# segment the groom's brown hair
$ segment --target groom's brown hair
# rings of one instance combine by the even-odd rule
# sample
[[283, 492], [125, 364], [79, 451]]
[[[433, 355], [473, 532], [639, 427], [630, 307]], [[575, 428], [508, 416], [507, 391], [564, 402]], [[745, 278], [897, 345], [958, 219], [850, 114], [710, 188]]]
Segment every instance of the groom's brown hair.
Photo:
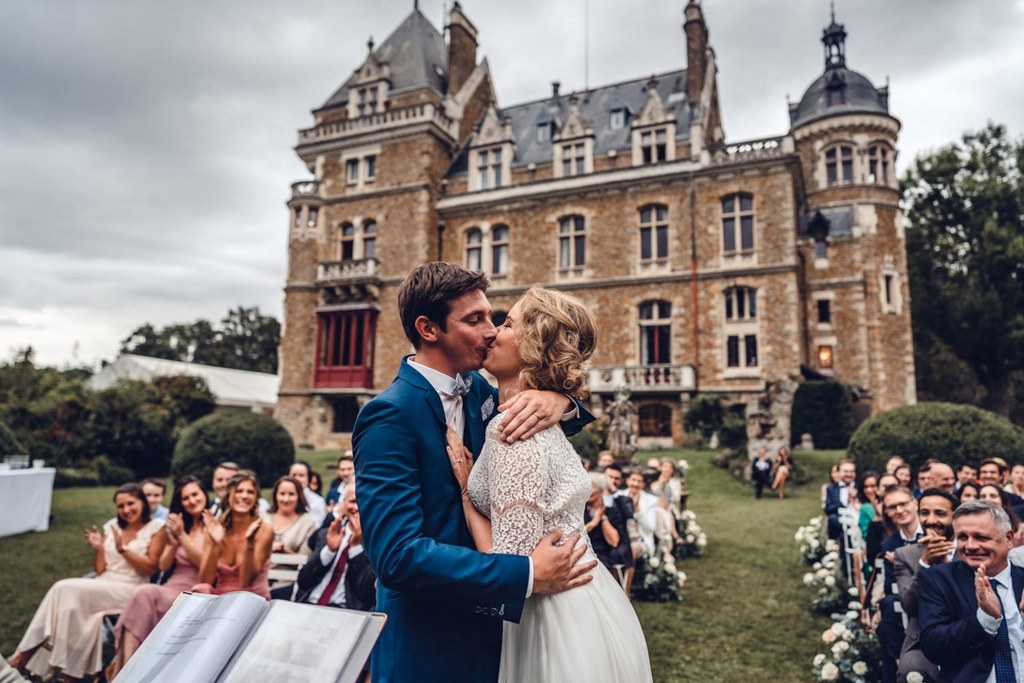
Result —
[[446, 331], [446, 321], [451, 309], [450, 302], [473, 290], [486, 291], [490, 282], [484, 274], [473, 272], [452, 263], [441, 261], [434, 261], [419, 266], [411, 271], [400, 286], [398, 293], [398, 302], [399, 312], [405, 334], [416, 349], [420, 347], [420, 338], [414, 323], [421, 315], [438, 324], [442, 331]]

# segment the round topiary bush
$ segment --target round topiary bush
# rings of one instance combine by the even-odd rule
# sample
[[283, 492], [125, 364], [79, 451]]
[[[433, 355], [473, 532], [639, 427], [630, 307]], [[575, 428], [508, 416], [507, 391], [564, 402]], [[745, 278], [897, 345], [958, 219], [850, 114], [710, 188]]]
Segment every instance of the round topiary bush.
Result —
[[989, 457], [1000, 456], [1016, 462], [1024, 451], [1024, 431], [997, 414], [967, 405], [935, 402], [901, 407], [874, 416], [863, 422], [850, 440], [848, 453], [861, 471], [869, 469], [882, 472], [888, 458], [894, 455], [901, 455], [915, 468], [929, 458], [936, 458], [956, 469], [963, 462], [977, 463]]
[[222, 412], [203, 417], [186, 428], [176, 443], [171, 464], [171, 473], [174, 478], [189, 474], [199, 477], [202, 482], [210, 482], [216, 465], [223, 461], [233, 461], [243, 468], [256, 471], [262, 488], [269, 487], [279, 477], [287, 472], [295, 457], [295, 446], [288, 432], [271, 417], [248, 412]]

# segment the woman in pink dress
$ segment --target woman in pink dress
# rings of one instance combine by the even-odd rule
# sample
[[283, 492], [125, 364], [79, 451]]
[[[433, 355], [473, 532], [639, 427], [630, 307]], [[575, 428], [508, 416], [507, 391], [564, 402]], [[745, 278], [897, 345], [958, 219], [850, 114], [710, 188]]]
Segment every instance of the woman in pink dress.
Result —
[[202, 513], [208, 536], [199, 573], [201, 584], [193, 590], [218, 594], [242, 590], [252, 592], [269, 599], [269, 585], [268, 576], [271, 548], [274, 535], [272, 525], [264, 523], [258, 515], [259, 486], [256, 474], [248, 470], [241, 470], [229, 480], [226, 497], [227, 503], [219, 518], [214, 518], [207, 510]]
[[85, 530], [85, 538], [94, 550], [93, 566], [96, 578], [72, 578], [60, 580], [51, 587], [39, 606], [15, 654], [8, 662], [12, 667], [46, 679], [58, 668], [66, 681], [81, 679], [99, 672], [102, 667], [102, 625], [104, 616], [119, 611], [136, 586], [145, 582], [155, 572], [166, 538], [162, 530], [164, 521], [151, 519], [147, 499], [138, 484], [125, 484], [116, 489], [114, 496], [118, 516], [104, 524], [102, 532], [94, 526]]
[[115, 627], [117, 646], [115, 658], [106, 671], [107, 679], [112, 680], [153, 629], [181, 592], [186, 591], [199, 582], [199, 572], [206, 535], [202, 514], [207, 506], [207, 495], [200, 480], [188, 474], [177, 481], [165, 527], [167, 541], [159, 561], [159, 568], [163, 573], [173, 569], [173, 573], [165, 585], [145, 584], [135, 589], [124, 608]]

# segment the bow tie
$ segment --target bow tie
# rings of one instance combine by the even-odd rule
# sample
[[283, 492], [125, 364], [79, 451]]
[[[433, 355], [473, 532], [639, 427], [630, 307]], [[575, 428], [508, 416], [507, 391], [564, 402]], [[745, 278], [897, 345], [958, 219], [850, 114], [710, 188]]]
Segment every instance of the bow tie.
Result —
[[461, 374], [457, 374], [454, 379], [454, 384], [450, 394], [456, 398], [460, 398], [466, 395], [469, 391], [472, 384], [472, 377], [467, 378], [463, 378]]
[[841, 488], [848, 488], [849, 486], [849, 484], [841, 482], [839, 482], [838, 486]]

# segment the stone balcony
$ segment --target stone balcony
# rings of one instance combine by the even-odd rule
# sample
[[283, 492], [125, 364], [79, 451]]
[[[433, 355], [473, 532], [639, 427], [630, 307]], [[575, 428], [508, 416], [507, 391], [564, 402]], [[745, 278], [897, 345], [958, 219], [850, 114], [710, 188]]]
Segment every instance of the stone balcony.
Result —
[[298, 149], [311, 145], [335, 141], [354, 136], [370, 131], [377, 132], [417, 124], [433, 123], [455, 139], [458, 132], [456, 122], [440, 108], [428, 102], [349, 119], [320, 124], [310, 128], [300, 130], [298, 136]]
[[319, 181], [313, 180], [306, 180], [292, 183], [291, 187], [292, 193], [291, 200], [298, 200], [314, 198], [317, 199], [321, 198], [320, 193], [320, 185]]
[[368, 258], [342, 261], [328, 261], [319, 263], [317, 273], [317, 286], [331, 290], [334, 301], [364, 301], [368, 298], [378, 298], [382, 283], [379, 275], [380, 261], [372, 256]]
[[695, 374], [692, 365], [650, 365], [646, 366], [596, 366], [589, 370], [589, 387], [592, 393], [611, 393], [621, 389], [626, 389], [635, 394], [646, 393], [681, 393], [695, 390]]
[[712, 163], [717, 164], [726, 164], [779, 157], [794, 153], [795, 148], [793, 139], [789, 135], [743, 141], [729, 144], [724, 144], [712, 152]]

